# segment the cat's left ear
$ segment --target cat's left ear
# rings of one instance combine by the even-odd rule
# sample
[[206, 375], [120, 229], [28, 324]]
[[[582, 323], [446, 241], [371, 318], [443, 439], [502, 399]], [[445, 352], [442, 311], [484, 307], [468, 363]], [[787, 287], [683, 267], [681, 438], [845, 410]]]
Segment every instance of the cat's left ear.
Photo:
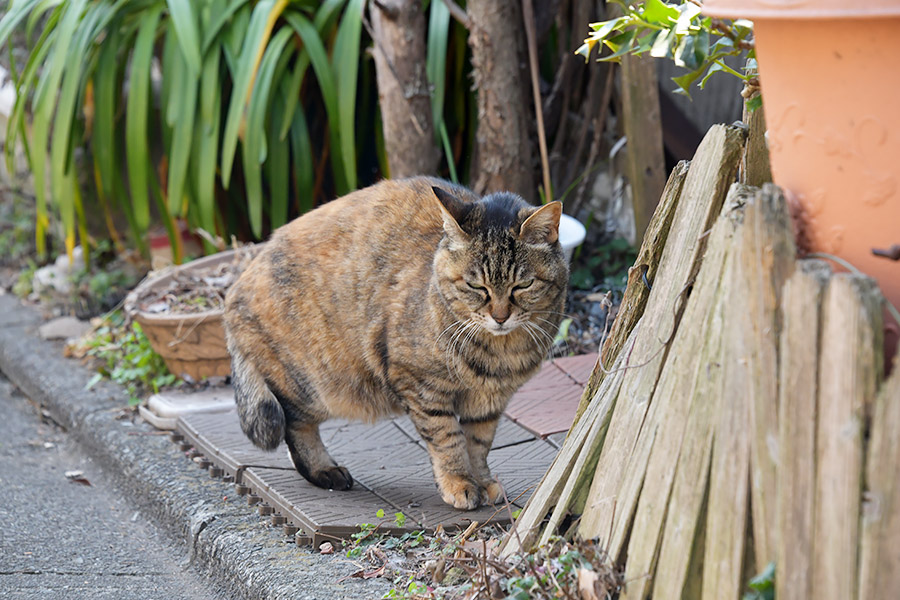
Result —
[[559, 225], [562, 212], [562, 203], [558, 201], [553, 201], [535, 210], [523, 223], [520, 229], [519, 238], [526, 243], [538, 245], [543, 244], [554, 244], [559, 238]]
[[433, 186], [432, 188], [442, 215], [444, 231], [451, 243], [451, 247], [458, 247], [466, 245], [469, 241], [469, 236], [462, 229], [458, 222], [466, 215], [468, 207], [465, 203], [453, 195], [439, 187]]

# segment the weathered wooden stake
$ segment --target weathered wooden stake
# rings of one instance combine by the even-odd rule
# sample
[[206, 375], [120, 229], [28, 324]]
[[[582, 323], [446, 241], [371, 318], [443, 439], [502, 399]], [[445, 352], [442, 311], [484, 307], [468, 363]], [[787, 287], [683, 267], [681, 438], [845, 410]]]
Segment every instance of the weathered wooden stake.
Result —
[[797, 270], [785, 283], [782, 305], [783, 322], [780, 343], [779, 439], [778, 444], [779, 457], [775, 514], [777, 535], [775, 541], [777, 571], [776, 584], [776, 598], [809, 598], [811, 593], [811, 566], [816, 463], [815, 446], [818, 381], [818, 362], [822, 299], [832, 270], [824, 262], [805, 260], [799, 262]]
[[816, 446], [816, 500], [814, 516], [815, 534], [812, 579], [812, 596], [818, 600], [844, 600], [857, 598], [859, 573], [857, 563], [861, 499], [863, 480], [863, 438], [866, 415], [874, 400], [882, 362], [882, 319], [880, 295], [874, 282], [862, 276], [840, 273], [832, 277], [824, 298], [819, 377], [818, 416]]
[[900, 468], [900, 363], [900, 357], [894, 363], [892, 376], [884, 385], [877, 399], [874, 407], [870, 440], [867, 450], [866, 481], [861, 527], [860, 573], [860, 600], [887, 600], [895, 597], [900, 587]]
[[[641, 323], [635, 330], [637, 336], [633, 348], [628, 355], [628, 365], [618, 402], [615, 407], [606, 442], [599, 460], [589, 495], [594, 501], [585, 509], [578, 533], [585, 538], [599, 537], [614, 558], [622, 550], [637, 499], [633, 493], [640, 490], [644, 467], [629, 466], [636, 439], [641, 430], [660, 371], [668, 353], [667, 344], [677, 328], [685, 303], [686, 294], [698, 270], [706, 245], [707, 231], [719, 213], [729, 185], [734, 180], [745, 133], [739, 129], [715, 125], [707, 134], [690, 165], [673, 222]], [[623, 494], [625, 476], [630, 478], [632, 495]]]

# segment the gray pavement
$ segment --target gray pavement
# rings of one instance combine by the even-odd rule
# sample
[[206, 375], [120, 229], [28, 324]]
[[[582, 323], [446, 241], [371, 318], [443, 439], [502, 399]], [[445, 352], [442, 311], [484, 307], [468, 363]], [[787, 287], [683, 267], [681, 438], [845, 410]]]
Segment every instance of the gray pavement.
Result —
[[[175, 445], [144, 422], [119, 419], [127, 396], [120, 387], [105, 382], [85, 391], [84, 387], [93, 374], [77, 361], [62, 357], [62, 344], [39, 340], [36, 331], [41, 322], [37, 312], [10, 295], [0, 295], [0, 372], [21, 390], [21, 396], [11, 395], [8, 382], [0, 386], [0, 529], [0, 597], [49, 598], [229, 598], [319, 600], [364, 600], [381, 598], [390, 586], [383, 578], [366, 580], [349, 577], [362, 568], [339, 553], [325, 556], [287, 541], [279, 529], [267, 527], [227, 483], [213, 479], [185, 458]], [[28, 399], [52, 417], [66, 432], [41, 423], [28, 407]], [[91, 487], [66, 480], [65, 470], [82, 470]]]
[[[68, 434], [50, 420], [42, 417], [39, 410], [4, 377], [0, 376], [0, 509], [0, 587], [4, 598], [88, 598], [155, 599], [190, 598], [200, 600], [223, 597], [223, 591], [214, 589], [187, 565], [186, 553], [164, 540], [140, 512], [111, 482], [100, 466], [86, 456]], [[83, 483], [67, 478], [66, 472], [81, 471]]]

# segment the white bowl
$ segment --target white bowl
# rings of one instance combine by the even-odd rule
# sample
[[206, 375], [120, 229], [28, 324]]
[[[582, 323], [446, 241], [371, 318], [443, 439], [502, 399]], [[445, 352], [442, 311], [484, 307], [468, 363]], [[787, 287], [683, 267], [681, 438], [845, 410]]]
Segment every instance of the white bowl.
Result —
[[571, 261], [572, 256], [574, 249], [584, 241], [586, 234], [586, 230], [584, 226], [581, 222], [574, 218], [562, 213], [559, 228], [559, 241], [563, 248], [567, 261]]

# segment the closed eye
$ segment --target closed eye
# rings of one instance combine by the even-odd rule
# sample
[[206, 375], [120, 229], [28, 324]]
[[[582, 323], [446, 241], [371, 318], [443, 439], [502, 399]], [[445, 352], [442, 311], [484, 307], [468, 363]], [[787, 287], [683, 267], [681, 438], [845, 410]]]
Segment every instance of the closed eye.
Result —
[[484, 286], [474, 282], [466, 281], [467, 286], [472, 289], [482, 291], [486, 289]]
[[528, 288], [531, 287], [534, 282], [534, 280], [532, 279], [519, 283], [513, 287], [513, 290], [523, 290]]

